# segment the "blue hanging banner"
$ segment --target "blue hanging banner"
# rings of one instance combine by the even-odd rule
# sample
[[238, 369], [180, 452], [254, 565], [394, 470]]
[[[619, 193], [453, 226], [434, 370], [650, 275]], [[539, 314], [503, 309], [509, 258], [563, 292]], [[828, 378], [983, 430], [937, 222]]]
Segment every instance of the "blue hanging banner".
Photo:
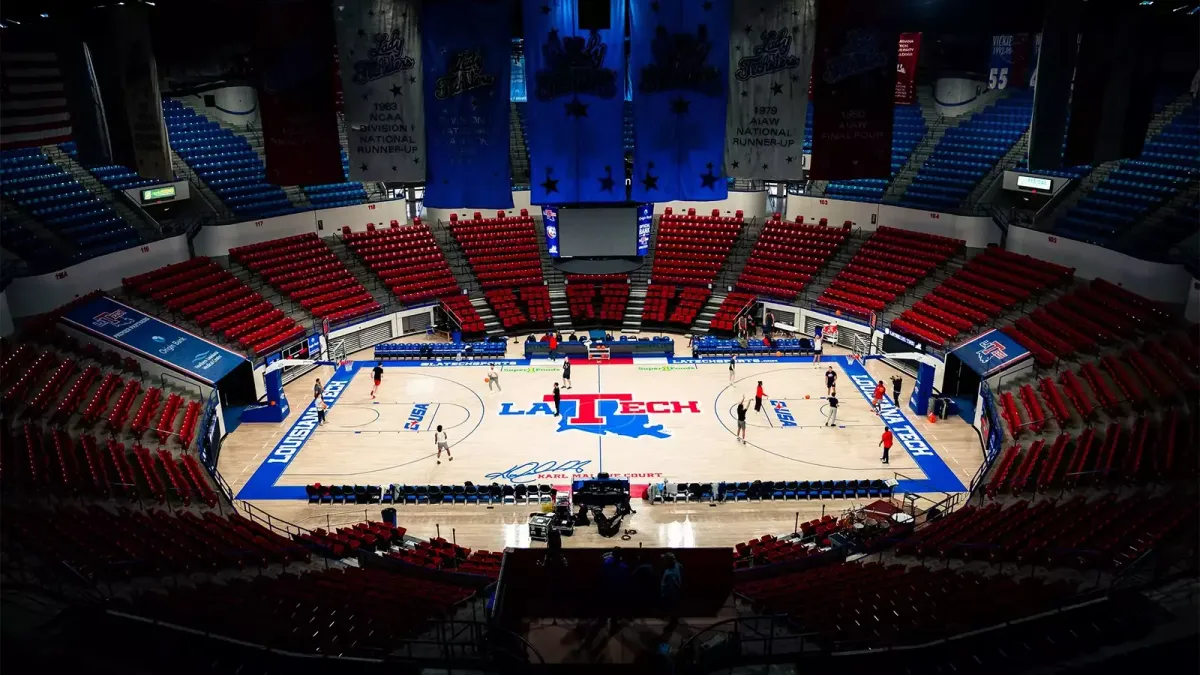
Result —
[[625, 76], [623, 34], [625, 23], [625, 1], [609, 1], [609, 29], [579, 29], [578, 0], [524, 0], [524, 18], [528, 130], [532, 203], [625, 202], [623, 135], [623, 99]]
[[422, 11], [422, 54], [428, 161], [424, 205], [429, 208], [488, 208], [507, 209], [513, 207], [510, 159], [510, 116], [511, 40], [507, 28], [511, 23], [513, 6], [508, 2], [486, 2], [478, 0], [446, 0], [424, 4]]
[[554, 206], [542, 206], [542, 213], [544, 232], [548, 254], [554, 258], [560, 258], [558, 243], [558, 209]]
[[637, 221], [638, 229], [637, 254], [640, 258], [648, 255], [651, 229], [653, 220], [653, 204], [642, 204], [637, 207]]
[[727, 197], [724, 163], [728, 84], [731, 0], [631, 0], [631, 52], [629, 65], [634, 85], [633, 103], [635, 148], [631, 198], [636, 201], [661, 202], [675, 200], [702, 201], [721, 200]]

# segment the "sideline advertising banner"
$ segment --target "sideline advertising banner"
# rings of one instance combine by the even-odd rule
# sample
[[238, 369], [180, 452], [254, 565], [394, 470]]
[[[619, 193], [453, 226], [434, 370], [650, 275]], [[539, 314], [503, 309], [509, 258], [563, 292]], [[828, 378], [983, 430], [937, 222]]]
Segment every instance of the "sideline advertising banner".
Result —
[[100, 297], [93, 301], [73, 309], [62, 317], [64, 321], [88, 333], [101, 336], [149, 359], [166, 364], [177, 370], [183, 371], [208, 384], [215, 384], [235, 369], [248, 361], [242, 356], [107, 297]]
[[650, 237], [653, 220], [653, 204], [643, 204], [638, 206], [637, 215], [638, 230], [637, 253], [638, 257], [645, 257], [649, 252]]

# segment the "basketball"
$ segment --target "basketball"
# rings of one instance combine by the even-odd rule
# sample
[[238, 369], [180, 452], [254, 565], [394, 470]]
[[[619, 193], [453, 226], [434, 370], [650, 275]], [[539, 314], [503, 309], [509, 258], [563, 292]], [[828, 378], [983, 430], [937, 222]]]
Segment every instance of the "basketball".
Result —
[[811, 399], [810, 398], [810, 395], [807, 395], [806, 393], [805, 398], [807, 400]]
[[775, 354], [776, 357], [782, 357], [782, 353], [781, 351], [777, 351]]
[[485, 383], [485, 384], [489, 382], [489, 378], [485, 376], [483, 379], [483, 380]]

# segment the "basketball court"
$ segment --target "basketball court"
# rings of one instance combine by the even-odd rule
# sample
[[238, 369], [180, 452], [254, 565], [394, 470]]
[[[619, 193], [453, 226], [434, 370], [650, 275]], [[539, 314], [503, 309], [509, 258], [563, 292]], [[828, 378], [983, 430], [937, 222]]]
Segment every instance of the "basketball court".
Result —
[[[304, 486], [320, 484], [550, 484], [565, 490], [572, 481], [605, 473], [630, 480], [637, 498], [653, 483], [777, 480], [896, 479], [900, 491], [932, 494], [961, 491], [979, 466], [980, 450], [974, 431], [960, 419], [931, 423], [890, 402], [890, 393], [880, 416], [871, 410], [868, 398], [876, 382], [897, 372], [879, 362], [858, 363], [849, 357], [826, 354], [819, 368], [807, 356], [741, 360], [731, 381], [726, 358], [657, 358], [626, 364], [573, 363], [571, 389], [561, 389], [560, 416], [554, 416], [553, 384], [562, 381], [562, 361], [507, 359], [497, 365], [499, 389], [488, 390], [486, 362], [387, 362], [377, 399], [370, 399], [372, 360], [351, 361], [336, 369], [324, 368], [287, 385], [293, 415], [279, 425], [244, 424], [225, 440], [219, 464], [237, 497], [294, 522], [306, 521], [299, 511], [351, 508], [308, 506]], [[839, 413], [836, 426], [828, 426], [824, 372], [831, 365], [836, 372]], [[322, 377], [328, 422], [317, 426], [311, 391], [316, 376]], [[887, 465], [880, 462], [879, 440], [886, 423], [897, 437]], [[736, 440], [736, 406], [745, 397], [747, 407], [747, 443]], [[439, 465], [433, 434], [439, 424], [448, 435], [453, 460], [443, 454]], [[765, 392], [762, 411], [754, 411], [754, 392], [760, 380]], [[466, 516], [485, 507], [456, 505], [447, 508]], [[405, 520], [421, 510], [447, 507], [403, 507]]]

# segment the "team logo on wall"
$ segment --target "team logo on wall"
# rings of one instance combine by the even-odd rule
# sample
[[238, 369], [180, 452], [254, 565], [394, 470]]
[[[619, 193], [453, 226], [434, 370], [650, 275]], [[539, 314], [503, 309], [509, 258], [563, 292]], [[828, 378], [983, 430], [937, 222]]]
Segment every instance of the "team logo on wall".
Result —
[[125, 310], [118, 309], [96, 315], [92, 322], [95, 327], [100, 328], [107, 327], [120, 328], [124, 328], [133, 324], [135, 319], [129, 315]]
[[402, 71], [414, 69], [415, 60], [405, 52], [406, 41], [401, 35], [399, 29], [393, 29], [391, 33], [381, 32], [373, 35], [374, 46], [368, 50], [367, 58], [354, 63], [353, 81], [358, 84], [362, 84], [387, 77]]
[[642, 68], [639, 90], [644, 93], [654, 93], [673, 90], [693, 91], [708, 96], [719, 96], [723, 87], [719, 68], [707, 62], [713, 46], [706, 26], [700, 25], [695, 35], [684, 32], [671, 34], [666, 27], [659, 25], [656, 30], [652, 51], [654, 62]]
[[496, 77], [484, 71], [482, 50], [460, 50], [451, 57], [446, 74], [436, 80], [435, 97], [440, 100], [448, 99], [463, 93], [477, 89], [494, 85]]
[[534, 94], [539, 100], [548, 101], [563, 96], [585, 94], [607, 99], [613, 98], [618, 92], [616, 71], [603, 65], [607, 52], [607, 46], [598, 33], [593, 33], [587, 38], [576, 36], [561, 38], [557, 30], [551, 29], [542, 48], [546, 68], [538, 70], [535, 75], [536, 90]]
[[740, 59], [734, 75], [740, 82], [748, 79], [795, 68], [800, 65], [801, 59], [791, 53], [792, 43], [792, 34], [788, 28], [765, 31], [760, 35], [761, 43], [754, 47], [753, 55]]
[[983, 341], [979, 343], [981, 348], [977, 352], [977, 356], [981, 364], [986, 364], [993, 360], [1002, 361], [1007, 358], [1007, 353], [1005, 347], [1001, 342], [995, 341]]
[[[638, 401], [630, 394], [602, 393], [598, 394], [565, 394], [561, 396], [558, 432], [576, 430], [599, 435], [615, 435], [633, 438], [647, 437], [661, 439], [671, 437], [662, 424], [651, 424], [651, 415], [700, 414], [698, 401]], [[541, 415], [550, 416], [554, 415], [553, 396], [547, 395], [542, 402], [535, 402], [527, 408], [518, 408], [516, 403], [502, 403], [499, 414], [503, 416], [524, 415]]]

